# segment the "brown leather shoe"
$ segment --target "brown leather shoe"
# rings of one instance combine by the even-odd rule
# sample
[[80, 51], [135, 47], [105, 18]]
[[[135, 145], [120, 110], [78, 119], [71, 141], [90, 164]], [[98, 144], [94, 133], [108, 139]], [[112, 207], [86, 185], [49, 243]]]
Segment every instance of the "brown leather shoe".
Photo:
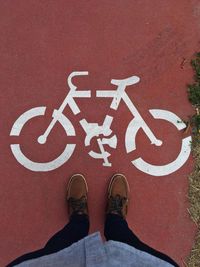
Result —
[[68, 184], [67, 193], [68, 210], [69, 216], [70, 217], [74, 214], [84, 214], [88, 215], [88, 207], [87, 198], [88, 188], [86, 180], [84, 176], [80, 174], [74, 174], [70, 179]]
[[130, 191], [128, 182], [125, 176], [121, 174], [115, 174], [111, 179], [108, 189], [108, 199], [106, 213], [109, 214], [115, 214], [119, 215], [124, 218], [126, 218], [127, 213], [128, 209], [128, 205], [129, 191]]

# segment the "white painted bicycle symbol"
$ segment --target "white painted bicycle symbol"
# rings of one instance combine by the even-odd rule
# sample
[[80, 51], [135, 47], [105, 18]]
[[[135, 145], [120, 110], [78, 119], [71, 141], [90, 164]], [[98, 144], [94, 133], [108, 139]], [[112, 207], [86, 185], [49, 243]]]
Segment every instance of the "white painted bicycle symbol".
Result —
[[[113, 79], [111, 80], [111, 84], [118, 86], [116, 90], [96, 90], [96, 97], [112, 98], [110, 108], [114, 110], [118, 109], [121, 99], [125, 103], [132, 114], [134, 118], [130, 122], [126, 130], [125, 137], [125, 144], [126, 152], [129, 153], [136, 149], [136, 136], [139, 130], [142, 129], [149, 139], [152, 145], [161, 146], [163, 141], [157, 139], [125, 91], [126, 87], [137, 84], [140, 80], [136, 75], [128, 78], [119, 80]], [[73, 84], [72, 79], [77, 76], [88, 75], [88, 71], [80, 71], [78, 72], [72, 72], [68, 78], [68, 85], [70, 90], [59, 109], [54, 109], [52, 116], [52, 120], [44, 133], [38, 137], [38, 143], [45, 144], [50, 133], [57, 122], [61, 124], [65, 131], [67, 136], [75, 136], [75, 129], [71, 122], [63, 113], [64, 109], [68, 105], [75, 116], [76, 115], [81, 112], [75, 100], [77, 98], [91, 98], [91, 90], [78, 91], [76, 86]], [[94, 158], [103, 160], [103, 166], [112, 166], [108, 159], [111, 154], [105, 149], [106, 145], [116, 150], [117, 144], [117, 136], [111, 131], [111, 125], [113, 120], [112, 116], [106, 115], [102, 126], [97, 123], [90, 123], [85, 119], [80, 120], [79, 122], [86, 134], [84, 142], [86, 146], [90, 146], [92, 138], [96, 138], [100, 150], [97, 152], [90, 150], [89, 155]], [[181, 149], [179, 154], [175, 160], [165, 165], [153, 165], [145, 161], [140, 157], [132, 161], [132, 164], [141, 171], [150, 175], [157, 176], [163, 176], [174, 172], [183, 166], [190, 154], [190, 148], [191, 136], [182, 139]], [[13, 154], [17, 161], [27, 169], [38, 172], [39, 171], [43, 172], [53, 170], [59, 167], [69, 160], [75, 150], [76, 144], [67, 144], [63, 152], [55, 159], [49, 162], [42, 163], [40, 162], [35, 162], [26, 157], [22, 151], [19, 144], [11, 144], [11, 149]], [[10, 132], [10, 136], [19, 136], [25, 124], [30, 120], [38, 116], [45, 116], [46, 106], [39, 106], [31, 109], [23, 113], [15, 122]], [[150, 109], [149, 111], [154, 119], [161, 119], [169, 122], [175, 126], [179, 131], [185, 128], [186, 126], [179, 117], [170, 111], [158, 109]]]

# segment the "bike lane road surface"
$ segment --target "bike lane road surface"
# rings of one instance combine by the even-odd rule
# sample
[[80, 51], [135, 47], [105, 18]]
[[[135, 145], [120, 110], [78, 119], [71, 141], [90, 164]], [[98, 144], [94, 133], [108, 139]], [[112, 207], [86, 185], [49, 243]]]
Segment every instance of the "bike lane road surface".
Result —
[[[111, 177], [115, 172], [126, 174], [131, 190], [131, 197], [128, 218], [129, 225], [144, 242], [174, 258], [182, 266], [193, 245], [196, 228], [190, 219], [187, 210], [189, 206], [187, 195], [188, 187], [188, 176], [193, 166], [193, 161], [191, 156], [182, 167], [172, 173], [161, 175], [162, 168], [158, 171], [156, 176], [147, 174], [137, 169], [131, 162], [140, 157], [145, 161], [155, 165], [165, 165], [175, 160], [180, 152], [182, 140], [191, 134], [180, 130], [165, 120], [153, 118], [148, 110], [154, 109], [169, 110], [184, 121], [193, 111], [187, 99], [186, 84], [191, 82], [193, 74], [190, 65], [190, 59], [199, 46], [200, 8], [198, 1], [131, 1], [44, 1], [1, 1], [0, 18], [0, 54], [1, 92], [0, 102], [1, 132], [0, 145], [1, 149], [0, 186], [0, 234], [1, 238], [0, 253], [0, 266], [4, 266], [8, 262], [24, 253], [41, 248], [49, 238], [67, 222], [67, 209], [64, 201], [67, 182], [71, 175], [78, 172], [86, 176], [89, 187], [89, 206], [91, 222], [90, 233], [101, 229], [102, 235], [106, 200], [106, 190]], [[126, 130], [133, 117], [123, 100], [116, 111], [110, 109], [111, 98], [96, 98], [96, 90], [116, 90], [116, 86], [111, 83], [111, 79], [123, 79], [134, 75], [140, 77], [140, 82], [127, 87], [126, 93], [155, 136], [163, 142], [162, 146], [154, 146], [142, 129], [138, 129], [135, 139], [133, 134], [139, 122], [135, 121], [128, 137], [131, 144], [136, 143], [136, 150], [128, 154], [125, 145]], [[68, 105], [62, 113], [72, 122], [75, 133], [68, 137], [60, 123], [56, 123], [45, 144], [38, 144], [37, 139], [47, 128], [50, 123], [54, 109], [59, 108], [69, 91], [67, 78], [73, 71], [89, 71], [88, 75], [74, 78], [73, 82], [80, 91], [91, 90], [91, 98], [75, 98], [76, 103], [80, 110], [80, 114], [74, 115]], [[85, 146], [85, 133], [79, 122], [84, 119], [91, 123], [103, 124], [106, 114], [112, 118], [111, 131], [104, 141], [114, 146], [116, 139], [109, 139], [117, 137], [117, 147], [113, 148], [104, 144], [103, 148], [112, 155], [107, 159], [112, 166], [103, 166], [103, 159], [93, 159], [88, 153], [92, 150], [99, 153], [97, 138], [92, 138], [89, 146]], [[62, 166], [51, 171], [32, 171], [22, 166], [16, 159], [11, 150], [10, 144], [19, 144], [24, 155], [34, 162], [50, 162], [59, 156], [67, 144], [76, 144], [73, 154]], [[32, 117], [15, 137], [9, 135], [15, 121], [25, 112], [36, 107], [47, 107], [44, 116]], [[20, 121], [17, 131], [24, 122]], [[99, 140], [106, 137], [101, 134]]]

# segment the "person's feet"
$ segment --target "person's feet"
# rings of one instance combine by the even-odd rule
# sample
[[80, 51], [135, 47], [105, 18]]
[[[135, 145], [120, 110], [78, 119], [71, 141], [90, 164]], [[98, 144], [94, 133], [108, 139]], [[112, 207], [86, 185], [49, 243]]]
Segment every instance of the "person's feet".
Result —
[[[108, 189], [108, 195], [106, 213], [109, 214], [116, 214], [121, 216], [125, 218], [127, 214], [128, 207], [129, 189], [129, 185], [127, 180], [125, 176], [121, 174], [115, 174], [111, 179]], [[88, 188], [86, 180], [84, 176], [80, 174], [74, 174], [70, 179], [68, 185], [67, 192], [68, 212], [70, 218], [74, 214], [82, 215], [83, 214], [88, 215], [88, 205], [87, 200]]]
[[128, 209], [128, 205], [129, 191], [130, 191], [128, 182], [125, 176], [121, 174], [115, 174], [111, 179], [108, 189], [108, 196], [106, 212], [108, 214], [115, 214], [119, 215], [124, 218], [126, 218], [127, 213]]
[[70, 217], [75, 214], [81, 215], [83, 214], [88, 215], [88, 207], [87, 198], [88, 188], [86, 180], [84, 176], [80, 174], [74, 174], [70, 179], [68, 184], [67, 193], [68, 210], [69, 216]]

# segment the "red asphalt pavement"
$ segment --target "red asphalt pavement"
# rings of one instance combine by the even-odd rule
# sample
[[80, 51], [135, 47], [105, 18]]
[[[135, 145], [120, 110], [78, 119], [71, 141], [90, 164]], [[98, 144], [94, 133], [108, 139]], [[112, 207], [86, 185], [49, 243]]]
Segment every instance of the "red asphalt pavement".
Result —
[[[99, 230], [103, 233], [103, 227], [106, 189], [113, 173], [120, 172], [125, 174], [130, 184], [131, 196], [128, 218], [129, 225], [144, 242], [174, 258], [182, 266], [193, 245], [196, 228], [189, 217], [187, 193], [188, 189], [188, 176], [193, 166], [193, 161], [191, 156], [183, 166], [171, 174], [160, 176], [147, 175], [132, 165], [131, 161], [140, 156], [146, 161], [156, 165], [165, 165], [176, 158], [181, 148], [181, 140], [190, 134], [178, 130], [167, 121], [153, 119], [149, 112], [150, 108], [168, 110], [185, 120], [193, 111], [187, 99], [186, 84], [192, 81], [192, 71], [190, 65], [190, 60], [195, 51], [199, 50], [200, 12], [200, 1], [179, 0], [175, 1], [146, 0], [90, 1], [47, 1], [23, 0], [13, 1], [0, 1], [0, 74], [1, 78], [0, 115], [1, 120], [0, 127], [0, 219], [0, 266], [5, 266], [8, 262], [25, 253], [41, 248], [49, 238], [67, 222], [67, 212], [64, 199], [66, 183], [72, 174], [79, 172], [86, 176], [89, 187], [89, 206], [91, 222], [90, 233]], [[140, 83], [127, 87], [126, 93], [157, 137], [163, 141], [163, 146], [153, 146], [140, 128], [136, 138], [137, 149], [128, 155], [124, 146], [126, 129], [133, 116], [122, 101], [116, 111], [110, 109], [111, 99], [95, 98], [96, 90], [115, 90], [116, 86], [110, 84], [111, 79], [123, 79], [135, 75], [140, 77]], [[62, 111], [74, 125], [76, 136], [67, 137], [62, 127], [57, 122], [49, 137], [46, 144], [42, 145], [37, 142], [37, 138], [43, 133], [50, 123], [53, 110], [59, 108], [68, 92], [67, 77], [74, 71], [88, 71], [89, 75], [73, 79], [79, 90], [91, 89], [91, 98], [75, 99], [82, 113], [74, 115], [68, 106]], [[112, 167], [104, 167], [102, 159], [94, 159], [87, 153], [91, 150], [98, 151], [97, 143], [93, 137], [90, 146], [84, 147], [85, 134], [79, 123], [80, 118], [91, 122], [102, 124], [106, 115], [114, 116], [111, 129], [118, 139], [117, 149], [104, 146], [111, 155], [108, 159], [112, 163]], [[20, 144], [25, 156], [36, 162], [45, 162], [55, 159], [64, 149], [67, 143], [76, 143], [76, 147], [70, 159], [57, 169], [45, 172], [33, 171], [22, 166], [13, 155], [10, 144]], [[10, 132], [16, 119], [26, 111], [40, 106], [47, 106], [45, 116], [37, 117], [26, 123], [19, 136], [10, 136]]]

